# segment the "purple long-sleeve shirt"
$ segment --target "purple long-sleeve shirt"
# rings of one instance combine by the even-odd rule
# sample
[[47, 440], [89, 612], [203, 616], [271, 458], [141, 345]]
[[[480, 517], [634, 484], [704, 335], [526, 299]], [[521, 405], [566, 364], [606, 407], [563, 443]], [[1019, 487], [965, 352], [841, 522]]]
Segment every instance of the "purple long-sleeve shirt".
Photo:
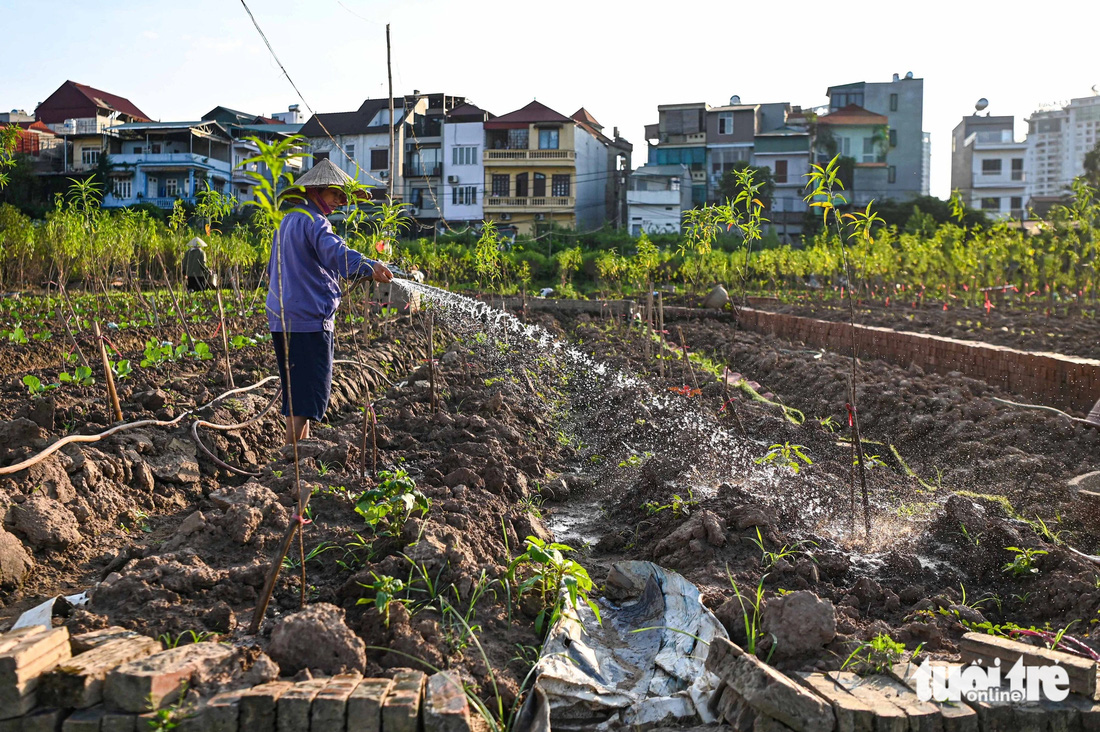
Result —
[[372, 276], [374, 260], [368, 259], [345, 244], [344, 240], [333, 232], [330, 222], [313, 203], [307, 200], [298, 206], [308, 213], [295, 211], [286, 215], [273, 242], [269, 267], [269, 290], [266, 301], [269, 329], [274, 332], [313, 332], [334, 330], [334, 314], [340, 303], [340, 277]]

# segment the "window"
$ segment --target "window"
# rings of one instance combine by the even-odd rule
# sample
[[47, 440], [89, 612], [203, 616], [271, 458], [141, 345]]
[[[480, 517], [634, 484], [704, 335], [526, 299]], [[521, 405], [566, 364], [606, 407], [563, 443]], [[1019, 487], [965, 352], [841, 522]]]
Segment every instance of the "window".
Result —
[[476, 163], [477, 146], [457, 146], [452, 149], [452, 161], [453, 165], [472, 165]]
[[896, 129], [891, 128], [888, 133], [889, 139], [889, 144], [891, 148], [896, 148], [898, 144], [898, 137]]
[[142, 154], [143, 150], [142, 146], [138, 145], [133, 147], [133, 153], [135, 154]]
[[179, 191], [178, 186], [178, 178], [167, 178], [165, 181], [165, 195], [169, 197], [177, 196]]
[[773, 176], [775, 184], [785, 184], [788, 180], [788, 161], [784, 159], [782, 160], [776, 160], [774, 164], [774, 171]]
[[516, 175], [515, 195], [519, 198], [524, 198], [528, 196], [528, 173], [521, 173]]
[[889, 110], [892, 112], [898, 111], [898, 93], [891, 93], [889, 97]]
[[546, 193], [546, 174], [535, 172], [533, 178], [532, 195], [536, 197], [545, 197]]
[[554, 174], [551, 180], [551, 194], [555, 197], [568, 197], [570, 194], [570, 174]]
[[473, 186], [455, 187], [452, 191], [452, 203], [455, 205], [469, 205], [476, 204], [477, 200], [476, 191], [478, 190]]
[[1002, 171], [1002, 161], [999, 159], [986, 159], [982, 161], [982, 175], [1000, 175]]
[[[1020, 181], [1024, 180], [1024, 160], [1020, 158], [1015, 158], [1011, 160], [1011, 179], [1014, 181]], [[1013, 208], [1017, 208], [1015, 205]]]
[[733, 112], [727, 112], [718, 114], [718, 134], [723, 135], [733, 135]]
[[82, 160], [83, 164], [93, 166], [98, 164], [100, 154], [101, 150], [94, 148], [82, 148]]
[[384, 148], [372, 149], [370, 152], [370, 166], [371, 170], [384, 170], [388, 168], [389, 162], [388, 149]]
[[355, 160], [355, 146], [353, 143], [345, 144], [345, 153], [350, 160]]
[[896, 166], [888, 166], [888, 184], [895, 184], [897, 181]]
[[529, 132], [526, 127], [521, 129], [511, 129], [507, 131], [507, 149], [527, 149], [529, 145]]
[[491, 195], [494, 197], [508, 197], [510, 190], [510, 176], [507, 174], [494, 174], [492, 177], [492, 186]]
[[843, 157], [851, 157], [851, 138], [843, 137], [839, 141], [839, 154]]
[[323, 160], [329, 160], [329, 152], [327, 151], [325, 152], [318, 152], [313, 155], [313, 164], [315, 165]]
[[424, 189], [420, 188], [413, 188], [411, 192], [411, 203], [413, 207], [418, 208], [423, 207]]
[[152, 144], [151, 147], [151, 153], [154, 154], [161, 154], [161, 145], [159, 144]]
[[1000, 199], [996, 197], [986, 197], [981, 199], [981, 209], [984, 211], [1000, 211]]
[[1020, 215], [1022, 212], [1022, 197], [1010, 197], [1010, 206], [1013, 211], [1014, 215]]
[[863, 163], [870, 163], [877, 162], [877, 158], [875, 150], [875, 142], [873, 137], [864, 137], [862, 140], [862, 157], [861, 159]]
[[559, 149], [559, 130], [555, 129], [543, 129], [539, 131], [539, 149]]
[[123, 179], [116, 179], [114, 182], [114, 195], [120, 199], [128, 199], [132, 198], [132, 178], [127, 178]]

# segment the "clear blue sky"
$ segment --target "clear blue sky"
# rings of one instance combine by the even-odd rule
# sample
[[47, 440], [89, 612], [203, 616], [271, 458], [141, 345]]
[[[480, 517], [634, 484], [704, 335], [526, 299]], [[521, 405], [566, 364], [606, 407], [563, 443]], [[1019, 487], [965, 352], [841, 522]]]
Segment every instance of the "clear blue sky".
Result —
[[[1040, 6], [967, 0], [894, 3], [855, 1], [846, 3], [665, 1], [528, 3], [511, 0], [249, 0], [250, 7], [310, 106], [319, 111], [345, 111], [386, 92], [385, 23], [392, 23], [395, 93], [444, 91], [463, 96], [499, 115], [536, 99], [567, 115], [584, 105], [609, 130], [616, 125], [635, 146], [635, 166], [645, 162], [644, 124], [657, 121], [657, 104], [690, 101], [723, 104], [735, 93], [745, 102], [787, 101], [809, 107], [824, 103], [827, 86], [856, 81], [886, 81], [909, 70], [926, 81], [924, 129], [932, 134], [932, 193], [943, 197], [949, 193], [950, 131], [980, 96], [990, 98], [989, 113], [1016, 115], [1018, 139], [1026, 132], [1023, 119], [1042, 104], [1087, 95], [1100, 80], [1094, 13], [1088, 3], [1050, 0]], [[32, 109], [67, 78], [125, 96], [156, 120], [195, 119], [217, 104], [266, 115], [300, 101], [269, 55], [238, 0], [126, 2], [0, 0], [0, 26], [6, 29], [0, 49], [0, 108]]]

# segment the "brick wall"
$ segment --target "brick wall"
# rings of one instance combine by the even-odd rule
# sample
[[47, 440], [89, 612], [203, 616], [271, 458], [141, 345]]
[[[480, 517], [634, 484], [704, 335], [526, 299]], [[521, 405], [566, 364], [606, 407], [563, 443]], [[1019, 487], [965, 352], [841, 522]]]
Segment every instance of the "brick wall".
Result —
[[999, 387], [1033, 402], [1087, 413], [1100, 396], [1100, 361], [1046, 353], [1027, 352], [1000, 346], [878, 327], [847, 324], [747, 308], [741, 308], [738, 318], [741, 327], [755, 332], [773, 335], [850, 356], [854, 337], [860, 359], [878, 358], [905, 367], [913, 363], [928, 371], [943, 373], [956, 371]]

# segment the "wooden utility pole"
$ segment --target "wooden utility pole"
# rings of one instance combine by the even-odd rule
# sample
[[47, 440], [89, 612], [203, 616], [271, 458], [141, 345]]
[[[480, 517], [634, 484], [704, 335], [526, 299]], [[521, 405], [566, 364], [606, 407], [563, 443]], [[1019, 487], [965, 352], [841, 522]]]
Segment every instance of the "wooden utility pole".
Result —
[[387, 73], [388, 85], [389, 123], [390, 130], [389, 143], [389, 159], [387, 185], [388, 196], [392, 202], [394, 192], [395, 166], [396, 130], [394, 116], [394, 112], [391, 54], [390, 25], [386, 24]]

